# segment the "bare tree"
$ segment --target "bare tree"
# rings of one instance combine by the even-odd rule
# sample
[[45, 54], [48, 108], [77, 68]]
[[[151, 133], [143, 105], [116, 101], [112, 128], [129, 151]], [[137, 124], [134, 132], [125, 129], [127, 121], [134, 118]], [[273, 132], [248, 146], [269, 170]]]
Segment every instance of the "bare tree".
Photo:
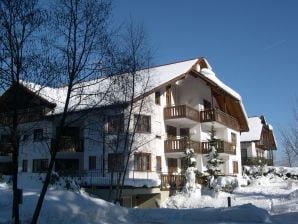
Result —
[[[1, 88], [6, 89], [21, 89], [23, 81], [30, 81], [39, 80], [40, 84], [44, 79], [41, 73], [43, 66], [40, 66], [43, 62], [41, 53], [42, 47], [40, 40], [42, 36], [41, 32], [46, 16], [44, 12], [38, 5], [38, 0], [0, 0], [0, 74]], [[7, 128], [9, 132], [9, 140], [12, 144], [13, 149], [12, 154], [13, 192], [13, 206], [12, 217], [15, 223], [19, 223], [18, 188], [18, 164], [20, 135], [19, 130], [19, 124], [22, 120], [21, 116], [27, 116], [24, 113], [24, 103], [19, 91], [11, 91], [9, 96], [6, 95], [1, 97], [1, 121]]]
[[124, 156], [124, 166], [121, 174], [118, 175], [116, 187], [116, 201], [120, 201], [125, 180], [129, 165], [129, 162], [134, 151], [148, 139], [141, 139], [140, 136], [136, 137], [136, 131], [138, 124], [140, 121], [140, 114], [148, 109], [149, 104], [146, 104], [146, 96], [145, 94], [148, 90], [150, 86], [150, 82], [149, 69], [151, 61], [151, 53], [147, 41], [145, 32], [143, 26], [139, 25], [137, 26], [130, 22], [125, 29], [126, 31], [123, 37], [123, 47], [121, 57], [121, 65], [124, 65], [124, 70], [126, 73], [120, 77], [120, 88], [126, 102], [128, 102], [128, 106], [124, 111], [125, 116], [124, 139], [118, 138], [116, 139], [123, 141], [122, 153]]
[[62, 133], [64, 129], [68, 124], [67, 118], [70, 112], [74, 111], [84, 103], [87, 104], [88, 100], [92, 94], [85, 92], [92, 85], [96, 85], [98, 81], [89, 81], [111, 72], [110, 65], [112, 62], [112, 57], [109, 57], [111, 49], [110, 34], [108, 30], [108, 22], [111, 11], [111, 5], [109, 1], [83, 0], [61, 0], [54, 2], [52, 13], [53, 36], [55, 34], [55, 41], [52, 46], [56, 57], [55, 65], [56, 63], [60, 77], [60, 81], [65, 84], [66, 92], [63, 100], [63, 106], [59, 118], [55, 143], [51, 149], [51, 156], [43, 187], [40, 194], [31, 223], [37, 223], [44, 198], [49, 184], [52, 171], [55, 163], [57, 152], [60, 147]]
[[282, 143], [284, 150], [285, 161], [288, 166], [290, 166], [297, 165], [298, 151], [298, 101], [297, 98], [293, 109], [293, 118], [291, 123], [287, 127], [280, 130], [281, 137]]

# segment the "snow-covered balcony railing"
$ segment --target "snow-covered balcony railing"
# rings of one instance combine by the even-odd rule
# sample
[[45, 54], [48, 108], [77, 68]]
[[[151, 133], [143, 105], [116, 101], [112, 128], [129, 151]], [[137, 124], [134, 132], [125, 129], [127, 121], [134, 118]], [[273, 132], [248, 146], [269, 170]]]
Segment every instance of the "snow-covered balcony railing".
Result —
[[216, 109], [205, 109], [207, 110], [200, 111], [200, 120], [202, 123], [207, 122], [217, 122], [222, 124], [232, 129], [236, 130], [240, 130], [240, 127], [237, 119], [226, 113], [220, 110]]
[[200, 142], [189, 140], [186, 138], [171, 138], [164, 141], [164, 147], [165, 153], [186, 152], [185, 151], [185, 150], [188, 146], [189, 147], [195, 150], [193, 151], [196, 153], [202, 154], [201, 144]]
[[11, 143], [0, 143], [0, 156], [11, 156], [13, 151], [13, 148]]
[[[60, 146], [58, 150], [58, 152], [74, 152], [72, 153], [79, 152], [83, 152], [84, 150], [84, 143], [83, 139], [73, 139], [72, 137], [68, 136], [63, 136], [61, 139]], [[56, 139], [52, 139], [52, 147], [55, 143]]]
[[197, 110], [189, 106], [185, 105], [176, 105], [178, 106], [173, 106], [165, 107], [164, 110], [164, 120], [171, 119], [185, 118], [198, 122], [200, 121], [200, 112]]
[[[180, 191], [184, 187], [186, 182], [185, 175], [177, 174], [162, 174], [161, 177], [161, 186], [160, 184], [161, 190], [176, 190]], [[205, 179], [203, 178], [196, 177], [196, 183], [198, 183], [204, 185], [206, 184]]]
[[[235, 155], [236, 153], [236, 146], [231, 143], [223, 141], [217, 141], [216, 146], [217, 152], [219, 153], [223, 153]], [[211, 147], [210, 142], [202, 142], [202, 153], [204, 154], [208, 154], [210, 150]]]
[[243, 165], [255, 165], [257, 166], [266, 164], [267, 165], [272, 166], [273, 164], [273, 159], [262, 158], [252, 157], [241, 157], [242, 166]]

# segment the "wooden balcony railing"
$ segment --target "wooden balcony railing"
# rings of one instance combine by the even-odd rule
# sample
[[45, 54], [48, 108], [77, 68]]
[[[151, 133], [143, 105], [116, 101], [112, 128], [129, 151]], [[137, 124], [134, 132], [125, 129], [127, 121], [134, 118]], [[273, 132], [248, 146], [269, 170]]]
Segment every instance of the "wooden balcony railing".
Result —
[[[84, 150], [84, 143], [83, 139], [73, 139], [72, 137], [68, 136], [63, 136], [61, 139], [60, 145], [58, 151], [59, 152], [83, 152]], [[56, 139], [52, 139], [52, 145], [55, 144]]]
[[[234, 155], [236, 154], [236, 146], [235, 146], [231, 143], [223, 141], [218, 141], [216, 144], [217, 152], [220, 153], [224, 153]], [[202, 153], [204, 154], [208, 154], [211, 147], [210, 144], [210, 142], [202, 142]]]
[[241, 157], [242, 166], [243, 165], [255, 165], [257, 166], [266, 164], [267, 165], [272, 166], [273, 164], [273, 159], [262, 158], [252, 157]]
[[201, 154], [202, 152], [201, 148], [201, 144], [202, 143], [191, 140], [190, 140], [183, 138], [172, 138], [174, 139], [169, 139], [165, 140], [164, 145], [165, 154], [166, 153], [181, 152], [185, 152], [185, 150], [188, 146], [189, 147], [195, 150], [193, 152]]
[[240, 127], [238, 122], [237, 119], [224, 112], [217, 109], [206, 109], [208, 110], [201, 111], [200, 114], [200, 120], [202, 123], [205, 122], [218, 122], [232, 129], [236, 130], [240, 130]]
[[190, 107], [186, 105], [179, 105], [177, 106], [172, 106], [164, 108], [164, 118], [165, 120], [169, 119], [186, 118], [190, 119], [194, 121], [199, 122], [200, 120], [200, 112], [197, 110]]
[[11, 143], [0, 143], [0, 156], [11, 156], [13, 151], [13, 148]]
[[181, 190], [185, 184], [186, 180], [184, 175], [176, 175], [166, 174], [162, 174], [161, 177], [161, 190]]

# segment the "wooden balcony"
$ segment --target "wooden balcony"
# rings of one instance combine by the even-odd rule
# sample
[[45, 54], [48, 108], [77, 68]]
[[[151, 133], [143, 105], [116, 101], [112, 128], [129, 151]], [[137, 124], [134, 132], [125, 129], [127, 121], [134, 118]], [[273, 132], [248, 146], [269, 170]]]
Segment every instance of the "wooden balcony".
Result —
[[13, 148], [11, 143], [0, 143], [0, 156], [12, 156]]
[[[236, 146], [235, 146], [228, 142], [222, 141], [218, 141], [216, 146], [218, 154], [219, 153], [224, 153], [234, 155], [236, 154]], [[202, 142], [202, 153], [204, 154], [208, 154], [211, 147], [210, 144], [210, 142]]]
[[173, 119], [185, 118], [198, 122], [200, 121], [200, 112], [197, 110], [190, 107], [186, 105], [179, 105], [175, 106], [172, 106], [164, 108], [164, 120]]
[[[73, 153], [78, 152], [83, 152], [84, 150], [84, 143], [83, 139], [73, 139], [72, 137], [68, 136], [63, 136], [61, 139], [60, 145], [58, 151], [59, 152], [69, 152]], [[52, 142], [52, 144], [55, 144], [56, 139], [53, 139]]]
[[222, 111], [217, 109], [206, 109], [208, 110], [201, 111], [200, 114], [200, 120], [202, 123], [207, 122], [217, 122], [230, 128], [236, 130], [240, 131], [240, 126], [237, 119]]
[[183, 138], [172, 138], [174, 139], [169, 139], [165, 140], [164, 145], [165, 154], [166, 153], [185, 152], [185, 150], [188, 146], [189, 147], [195, 150], [193, 151], [196, 153], [202, 154], [201, 145], [201, 144], [202, 143], [191, 140], [190, 140]]
[[161, 177], [161, 190], [180, 190], [184, 187], [186, 180], [184, 175], [176, 175], [166, 174], [162, 174]]
[[241, 157], [241, 159], [242, 165], [246, 165], [250, 166], [251, 164], [251, 166], [255, 165], [256, 166], [263, 165], [265, 164], [269, 166], [273, 166], [273, 159], [262, 158], [252, 157]]

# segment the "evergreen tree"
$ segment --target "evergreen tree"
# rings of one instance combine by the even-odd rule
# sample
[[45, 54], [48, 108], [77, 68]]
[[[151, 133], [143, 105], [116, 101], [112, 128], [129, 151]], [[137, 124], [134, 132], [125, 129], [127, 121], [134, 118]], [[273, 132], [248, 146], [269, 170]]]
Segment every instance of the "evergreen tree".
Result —
[[210, 133], [209, 146], [209, 154], [207, 155], [208, 161], [207, 159], [207, 164], [206, 168], [207, 168], [206, 172], [209, 174], [208, 181], [209, 188], [214, 188], [214, 185], [216, 182], [217, 177], [221, 174], [221, 169], [220, 171], [219, 165], [223, 163], [224, 162], [220, 159], [218, 157], [219, 140], [214, 136], [216, 136], [216, 132], [213, 125], [212, 125]]

